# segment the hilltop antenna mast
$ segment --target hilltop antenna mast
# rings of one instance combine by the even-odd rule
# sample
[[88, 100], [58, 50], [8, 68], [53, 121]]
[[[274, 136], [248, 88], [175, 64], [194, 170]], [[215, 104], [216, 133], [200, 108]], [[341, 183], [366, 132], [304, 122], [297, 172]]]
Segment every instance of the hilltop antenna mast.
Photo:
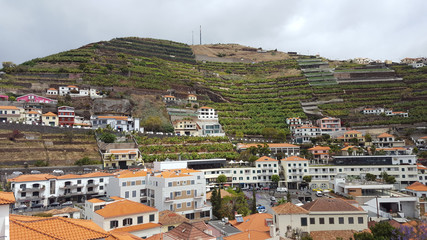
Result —
[[202, 45], [202, 29], [200, 24], [200, 45]]

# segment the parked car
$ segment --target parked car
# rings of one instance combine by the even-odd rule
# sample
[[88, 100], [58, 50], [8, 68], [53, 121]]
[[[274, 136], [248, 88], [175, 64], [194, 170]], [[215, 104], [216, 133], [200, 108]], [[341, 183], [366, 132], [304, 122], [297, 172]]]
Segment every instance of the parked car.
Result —
[[27, 206], [24, 204], [22, 204], [13, 209], [16, 210], [23, 210], [27, 209]]
[[257, 211], [260, 213], [265, 213], [267, 211], [264, 205], [263, 207], [262, 205], [258, 207], [257, 206]]
[[279, 187], [275, 190], [280, 193], [281, 192], [288, 192], [288, 189], [285, 187]]
[[34, 204], [30, 207], [33, 208], [40, 208], [44, 207], [44, 205], [40, 203], [36, 204]]
[[56, 169], [55, 171], [54, 169], [52, 173], [57, 174], [64, 174], [63, 170]]
[[270, 200], [274, 202], [276, 201], [276, 198], [273, 196], [272, 197], [271, 195]]
[[263, 187], [262, 190], [269, 190], [271, 188], [267, 187]]
[[84, 172], [88, 172], [93, 171], [89, 168], [84, 168], [83, 170]]
[[14, 175], [18, 175], [17, 176], [24, 174], [23, 173], [19, 171], [15, 171], [11, 173]]
[[40, 174], [41, 172], [37, 170], [33, 170], [32, 169], [31, 174]]
[[54, 202], [49, 205], [51, 207], [55, 207], [60, 205], [60, 203], [58, 202]]
[[322, 197], [323, 195], [324, 194], [320, 191], [317, 191], [316, 194], [317, 197]]
[[73, 204], [73, 202], [72, 201], [68, 201], [60, 205], [63, 206], [72, 206]]

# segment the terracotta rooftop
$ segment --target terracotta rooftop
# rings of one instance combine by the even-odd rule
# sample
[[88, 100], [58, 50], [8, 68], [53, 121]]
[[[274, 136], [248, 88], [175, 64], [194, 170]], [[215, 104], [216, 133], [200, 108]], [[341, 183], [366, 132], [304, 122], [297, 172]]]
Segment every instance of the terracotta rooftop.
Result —
[[417, 163], [417, 169], [422, 170], [427, 170], [427, 167], [421, 164]]
[[271, 237], [269, 233], [260, 231], [253, 230], [249, 230], [251, 231], [243, 232], [239, 233], [229, 236], [222, 238], [225, 240], [253, 240], [251, 239], [261, 240], [270, 239]]
[[205, 107], [201, 107], [201, 109], [214, 109], [211, 107], [203, 106]]
[[14, 178], [9, 179], [8, 181], [13, 182], [21, 182], [38, 181], [43, 181], [54, 178], [58, 178], [56, 176], [49, 174], [25, 174]]
[[26, 113], [28, 114], [41, 114], [39, 112], [32, 110], [28, 112]]
[[190, 220], [185, 217], [184, 216], [177, 213], [173, 212], [169, 210], [166, 210], [159, 212], [159, 223], [162, 225], [171, 225], [180, 224], [184, 222], [188, 222]]
[[51, 112], [49, 112], [42, 115], [43, 116], [57, 116], [57, 115]]
[[0, 205], [12, 204], [15, 203], [15, 198], [13, 192], [6, 192], [0, 191]]
[[49, 88], [48, 90], [54, 91], [58, 90], [54, 88]]
[[173, 239], [197, 240], [207, 240], [216, 239], [215, 237], [204, 232], [205, 229], [200, 229], [200, 225], [196, 227], [196, 224], [192, 224], [185, 222], [175, 228], [171, 230], [166, 233], [165, 234], [169, 236]]
[[187, 177], [191, 176], [191, 175], [177, 171], [163, 171], [160, 173], [155, 175], [155, 177], [167, 178], [182, 177]]
[[356, 212], [363, 211], [362, 209], [356, 207], [344, 200], [337, 198], [319, 198], [314, 201], [305, 204], [301, 206], [303, 208], [311, 212], [324, 212], [322, 211], [329, 212], [352, 211], [358, 211]]
[[377, 136], [379, 138], [391, 138], [395, 136], [392, 135], [387, 133], [383, 133]]
[[321, 146], [317, 146], [307, 149], [311, 151], [312, 150], [322, 150], [329, 151], [330, 149], [330, 147], [325, 146], [327, 147], [325, 147]]
[[296, 156], [292, 156], [285, 158], [280, 161], [310, 161], [308, 160], [307, 159]]
[[273, 215], [266, 213], [254, 213], [256, 214], [252, 214], [245, 217], [243, 217], [243, 221], [242, 223], [238, 223], [236, 222], [238, 221], [234, 220], [229, 221], [229, 223], [238, 229], [242, 231], [242, 232], [251, 230], [262, 231], [269, 231], [270, 228], [268, 227], [266, 223], [266, 219], [271, 219]]
[[263, 156], [256, 160], [256, 162], [277, 162], [278, 160], [265, 156]]
[[125, 227], [117, 228], [113, 230], [110, 231], [113, 232], [126, 232], [130, 233], [133, 232], [138, 231], [155, 228], [160, 227], [161, 227], [161, 224], [157, 223], [146, 223], [142, 224], [139, 224]]
[[65, 239], [70, 240], [93, 239], [102, 239], [108, 237], [109, 234], [96, 224], [89, 220], [74, 219], [59, 217], [37, 217], [17, 215], [10, 214], [10, 240], [17, 240], [29, 239], [34, 240], [54, 240]]
[[109, 234], [111, 235], [104, 240], [141, 240], [142, 238], [136, 236], [130, 233], [126, 232], [111, 232], [110, 230]]
[[353, 146], [349, 146], [345, 147], [340, 150], [345, 151], [346, 151], [351, 148], [352, 149], [356, 149], [359, 147]]
[[303, 208], [289, 202], [273, 207], [272, 209], [275, 213], [284, 215], [295, 214], [307, 214], [310, 212]]
[[148, 171], [140, 170], [138, 171], [127, 171], [120, 173], [120, 175], [116, 178], [126, 178], [139, 177], [143, 177], [148, 176], [146, 175], [152, 171], [146, 170]]
[[15, 106], [0, 106], [0, 109], [5, 110], [20, 110]]
[[427, 186], [417, 181], [417, 182], [414, 183], [406, 187], [406, 189], [410, 190], [423, 192], [427, 192]]
[[165, 95], [162, 97], [167, 98], [176, 98], [173, 96], [169, 95]]
[[157, 209], [140, 203], [128, 200], [123, 200], [119, 201], [108, 204], [103, 208], [96, 211], [94, 212], [105, 218], [109, 218], [114, 217], [123, 216], [142, 213], [150, 212], [154, 212], [158, 211]]

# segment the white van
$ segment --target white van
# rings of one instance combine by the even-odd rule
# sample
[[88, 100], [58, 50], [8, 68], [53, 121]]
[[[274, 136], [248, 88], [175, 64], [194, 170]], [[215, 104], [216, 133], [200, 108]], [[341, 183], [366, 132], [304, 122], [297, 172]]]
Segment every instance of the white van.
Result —
[[317, 197], [322, 197], [323, 195], [324, 194], [320, 191], [317, 191], [316, 194]]
[[288, 189], [285, 187], [279, 187], [275, 190], [278, 192], [288, 192]]

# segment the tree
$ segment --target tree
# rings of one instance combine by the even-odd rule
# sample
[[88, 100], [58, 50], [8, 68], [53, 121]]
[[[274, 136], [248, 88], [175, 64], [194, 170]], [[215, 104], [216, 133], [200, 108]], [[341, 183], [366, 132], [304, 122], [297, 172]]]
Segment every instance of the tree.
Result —
[[15, 66], [17, 65], [12, 62], [2, 62], [3, 67], [3, 71], [7, 73], [9, 73], [13, 72], [13, 70], [17, 67]]
[[384, 171], [384, 172], [381, 173], [381, 175], [382, 181], [387, 183], [388, 184], [394, 184], [396, 181], [395, 177], [393, 176], [388, 175], [388, 173]]
[[310, 183], [312, 179], [312, 176], [308, 175], [307, 175], [303, 177], [303, 181], [307, 183]]
[[220, 189], [216, 190], [218, 189], [215, 187], [212, 193], [211, 198], [212, 209], [214, 216], [220, 219], [222, 218], [221, 213], [220, 215], [221, 203], [221, 196]]
[[397, 231], [396, 230], [393, 226], [391, 226], [389, 222], [385, 221], [383, 221], [377, 223], [371, 227], [370, 228], [371, 231], [374, 238], [375, 239], [381, 240], [396, 239], [397, 236], [396, 235]]
[[370, 134], [366, 134], [365, 137], [365, 142], [372, 142], [372, 138]]
[[359, 140], [357, 138], [354, 138], [350, 139], [350, 141], [354, 146], [358, 146], [359, 144]]
[[217, 183], [219, 183], [221, 188], [223, 187], [223, 182], [224, 184], [227, 180], [227, 177], [223, 174], [222, 174], [218, 176], [217, 179]]
[[272, 174], [271, 179], [275, 187], [276, 189], [278, 185], [278, 183], [280, 180], [280, 179], [279, 175], [273, 175]]
[[362, 155], [364, 153], [364, 149], [362, 147], [358, 147], [356, 150], [357, 155]]
[[349, 156], [351, 156], [353, 152], [353, 148], [351, 147], [349, 147], [347, 151]]
[[355, 240], [375, 240], [374, 236], [370, 233], [366, 232], [362, 232], [360, 233], [354, 233], [354, 235], [353, 235]]
[[257, 213], [256, 202], [256, 191], [254, 186], [252, 194], [253, 195], [252, 197], [252, 201], [251, 210], [252, 214]]
[[110, 132], [103, 132], [100, 137], [100, 140], [106, 143], [114, 143], [116, 139], [116, 135]]
[[76, 165], [81, 166], [86, 165], [90, 165], [98, 163], [96, 162], [98, 161], [94, 161], [89, 158], [89, 157], [86, 156], [78, 160], [73, 164]]
[[365, 175], [365, 179], [368, 181], [375, 181], [376, 180], [376, 176], [374, 174], [368, 173]]
[[9, 101], [16, 101], [16, 97], [14, 96], [10, 96], [9, 99]]
[[286, 196], [287, 198], [287, 202], [291, 202], [291, 195], [289, 191], [288, 191]]
[[370, 148], [371, 154], [374, 155], [375, 155], [376, 149], [375, 145], [372, 145]]

